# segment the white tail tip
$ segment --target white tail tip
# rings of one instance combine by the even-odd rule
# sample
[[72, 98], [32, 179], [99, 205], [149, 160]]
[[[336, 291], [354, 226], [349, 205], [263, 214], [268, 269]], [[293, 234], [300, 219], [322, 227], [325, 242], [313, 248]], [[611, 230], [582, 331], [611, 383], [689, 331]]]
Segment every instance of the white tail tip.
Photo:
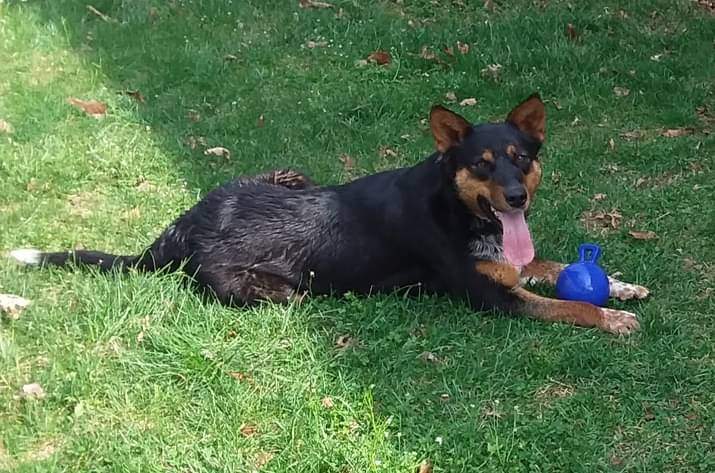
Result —
[[14, 259], [18, 262], [27, 265], [39, 265], [41, 261], [41, 254], [42, 254], [39, 250], [31, 249], [18, 249], [10, 252], [9, 256]]

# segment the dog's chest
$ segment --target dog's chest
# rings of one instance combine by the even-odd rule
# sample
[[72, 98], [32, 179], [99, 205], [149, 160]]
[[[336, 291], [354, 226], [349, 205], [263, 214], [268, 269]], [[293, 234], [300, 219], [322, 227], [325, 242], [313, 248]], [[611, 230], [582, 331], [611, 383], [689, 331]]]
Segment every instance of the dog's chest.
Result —
[[468, 247], [471, 255], [479, 259], [494, 261], [501, 261], [504, 259], [503, 254], [503, 249], [501, 233], [501, 229], [490, 222], [484, 222], [480, 220], [476, 220], [471, 224]]

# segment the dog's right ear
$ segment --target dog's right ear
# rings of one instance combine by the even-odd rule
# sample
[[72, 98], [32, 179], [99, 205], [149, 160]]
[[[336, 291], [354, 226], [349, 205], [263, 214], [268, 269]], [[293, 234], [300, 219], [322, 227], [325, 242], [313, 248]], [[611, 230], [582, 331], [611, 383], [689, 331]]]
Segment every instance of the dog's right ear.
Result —
[[445, 153], [449, 149], [458, 144], [471, 133], [472, 129], [471, 124], [461, 116], [441, 106], [437, 105], [431, 109], [430, 116], [430, 126], [436, 145], [437, 150], [441, 153]]

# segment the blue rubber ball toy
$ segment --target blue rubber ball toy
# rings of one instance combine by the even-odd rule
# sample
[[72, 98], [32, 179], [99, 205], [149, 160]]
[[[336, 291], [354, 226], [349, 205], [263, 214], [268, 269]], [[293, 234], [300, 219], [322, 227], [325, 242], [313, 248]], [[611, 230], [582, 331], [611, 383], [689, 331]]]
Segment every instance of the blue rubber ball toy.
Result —
[[597, 263], [601, 253], [601, 249], [597, 244], [585, 243], [580, 245], [578, 249], [579, 255], [578, 261], [569, 265], [559, 274], [556, 285], [556, 294], [559, 299], [588, 302], [595, 305], [602, 306], [606, 304], [609, 296], [609, 282], [606, 273]]

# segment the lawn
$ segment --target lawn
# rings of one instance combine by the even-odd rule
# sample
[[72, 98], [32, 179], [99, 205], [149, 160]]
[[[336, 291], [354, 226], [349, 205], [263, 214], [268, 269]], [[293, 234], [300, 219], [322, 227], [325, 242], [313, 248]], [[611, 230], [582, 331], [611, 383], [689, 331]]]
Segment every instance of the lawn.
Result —
[[[501, 120], [515, 103], [537, 90], [548, 104], [547, 144], [543, 152], [544, 180], [529, 221], [541, 256], [570, 262], [580, 241], [596, 241], [604, 246], [603, 266], [653, 291], [645, 301], [610, 304], [639, 314], [642, 330], [628, 338], [494, 313], [474, 314], [460, 303], [441, 298], [389, 296], [306, 299], [293, 305], [230, 309], [194, 294], [177, 275], [99, 275], [91, 272], [29, 271], [0, 260], [0, 293], [20, 294], [33, 302], [17, 319], [0, 321], [0, 471], [363, 472], [436, 472], [715, 471], [715, 243], [715, 138], [715, 16], [709, 2], [685, 0], [596, 1], [331, 0], [332, 8], [301, 8], [298, 0], [94, 1], [0, 1], [0, 252], [19, 247], [58, 249], [82, 247], [134, 254], [144, 248], [173, 218], [216, 185], [236, 176], [284, 166], [303, 170], [322, 184], [343, 182], [373, 172], [416, 163], [434, 149], [425, 121], [431, 104], [442, 103], [476, 122]], [[96, 119], [66, 102], [70, 97], [106, 103], [107, 113]], [[23, 386], [37, 382], [43, 393], [22, 395]], [[204, 154], [215, 146], [226, 148], [231, 155]]]

